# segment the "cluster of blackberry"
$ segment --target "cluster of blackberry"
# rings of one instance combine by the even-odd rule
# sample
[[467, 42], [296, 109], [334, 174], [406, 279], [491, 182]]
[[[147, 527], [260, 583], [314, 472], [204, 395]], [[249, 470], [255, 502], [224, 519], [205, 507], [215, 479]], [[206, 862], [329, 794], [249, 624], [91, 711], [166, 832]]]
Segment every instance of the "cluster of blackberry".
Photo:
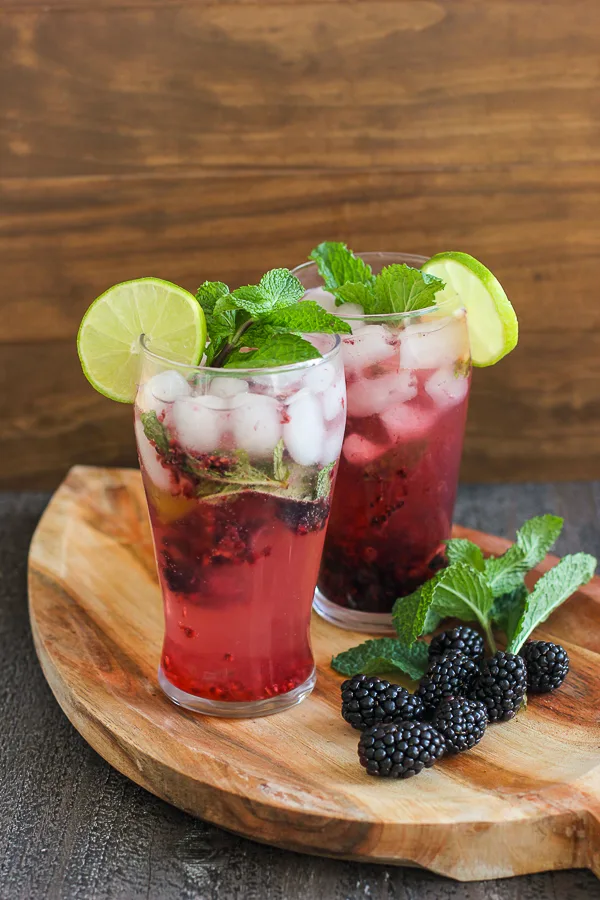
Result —
[[528, 689], [531, 693], [547, 693], [561, 685], [568, 671], [569, 661], [566, 651], [558, 645], [541, 641], [529, 641], [519, 655], [498, 651], [492, 658], [484, 659], [484, 644], [479, 634], [466, 626], [459, 626], [434, 637], [429, 647], [429, 668], [414, 694], [401, 687], [374, 676], [356, 675], [342, 684], [342, 716], [354, 728], [362, 732], [359, 743], [359, 759], [369, 775], [406, 779], [415, 775], [434, 764], [441, 756], [471, 749], [481, 740], [489, 722], [507, 721], [515, 716]]

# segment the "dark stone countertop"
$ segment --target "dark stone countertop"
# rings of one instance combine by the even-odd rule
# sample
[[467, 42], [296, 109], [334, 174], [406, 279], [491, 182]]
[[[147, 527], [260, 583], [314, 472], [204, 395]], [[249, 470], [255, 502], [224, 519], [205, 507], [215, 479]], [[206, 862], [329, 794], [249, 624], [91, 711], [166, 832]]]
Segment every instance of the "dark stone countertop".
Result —
[[[337, 861], [300, 855], [256, 844], [194, 819], [150, 795], [108, 766], [81, 738], [59, 709], [36, 662], [28, 622], [26, 595], [26, 557], [31, 535], [49, 497], [45, 493], [0, 494], [0, 658], [3, 662], [0, 745], [0, 900], [102, 900], [106, 898], [184, 900], [218, 898], [241, 900], [453, 900], [578, 900], [600, 896], [600, 884], [590, 872], [580, 870], [461, 885], [420, 870]], [[459, 523], [509, 537], [526, 517], [548, 511], [564, 516], [567, 522], [557, 550], [560, 554], [583, 549], [600, 556], [600, 483], [536, 484], [462, 487], [455, 518]]]

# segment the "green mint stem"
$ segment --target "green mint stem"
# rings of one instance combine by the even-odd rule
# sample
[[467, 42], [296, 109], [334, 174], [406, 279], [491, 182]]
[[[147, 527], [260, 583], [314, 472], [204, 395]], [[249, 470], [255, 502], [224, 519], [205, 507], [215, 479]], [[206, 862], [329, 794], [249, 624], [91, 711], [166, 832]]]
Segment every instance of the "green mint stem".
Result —
[[497, 651], [495, 640], [489, 620], [484, 626], [484, 630], [485, 636], [487, 643], [492, 655], [495, 655]]
[[212, 361], [212, 368], [218, 368], [223, 367], [225, 363], [231, 354], [236, 348], [239, 341], [245, 332], [255, 323], [255, 319], [250, 318], [242, 324], [232, 338], [219, 352]]

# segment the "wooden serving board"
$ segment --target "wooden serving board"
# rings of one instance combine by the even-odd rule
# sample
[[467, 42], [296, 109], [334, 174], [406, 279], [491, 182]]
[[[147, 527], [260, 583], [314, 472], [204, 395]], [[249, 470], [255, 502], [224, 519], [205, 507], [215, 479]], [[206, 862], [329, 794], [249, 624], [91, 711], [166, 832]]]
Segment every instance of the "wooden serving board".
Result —
[[[156, 674], [162, 639], [162, 610], [139, 471], [74, 468], [49, 504], [33, 539], [29, 564], [30, 615], [36, 649], [47, 680], [64, 712], [87, 741], [113, 766], [151, 792], [182, 809], [253, 839], [303, 852], [379, 862], [416, 865], [462, 880], [486, 879], [562, 868], [589, 867], [600, 876], [600, 579], [596, 579], [554, 614], [540, 634], [559, 640], [570, 653], [572, 669], [564, 686], [554, 694], [536, 698], [511, 722], [490, 727], [478, 748], [447, 760], [407, 782], [368, 778], [357, 762], [358, 734], [343, 722], [339, 713], [339, 676], [329, 667], [330, 656], [359, 642], [362, 636], [335, 628], [315, 616], [311, 625], [319, 678], [313, 696], [297, 707], [272, 717], [235, 721], [204, 717], [176, 708], [158, 689]], [[508, 541], [456, 527], [455, 534], [475, 539], [486, 552], [503, 553]], [[539, 572], [556, 562], [549, 557]]]

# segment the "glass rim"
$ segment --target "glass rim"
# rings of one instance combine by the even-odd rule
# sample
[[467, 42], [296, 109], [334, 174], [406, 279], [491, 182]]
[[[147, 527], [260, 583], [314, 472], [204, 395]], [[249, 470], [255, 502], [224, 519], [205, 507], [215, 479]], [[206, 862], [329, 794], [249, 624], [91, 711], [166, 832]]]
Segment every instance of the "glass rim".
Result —
[[[447, 306], [453, 305], [453, 311], [457, 309], [466, 309], [461, 301], [457, 307], [456, 302], [456, 297], [449, 297], [440, 303], [416, 310], [390, 313], [371, 313], [360, 316], [343, 316], [345, 321], [353, 322], [378, 320], [383, 322], [393, 320], [411, 319], [437, 311], [442, 310]], [[397, 251], [361, 251], [354, 254], [369, 263], [369, 258], [389, 258], [391, 265], [393, 258], [402, 262], [409, 260], [422, 264], [430, 258], [418, 254], [414, 254]], [[317, 268], [317, 263], [313, 260], [309, 260], [293, 268], [291, 272], [297, 277], [299, 272], [312, 268]], [[304, 290], [314, 290], [314, 288], [307, 288]]]
[[328, 351], [319, 357], [274, 367], [254, 367], [228, 369], [223, 367], [212, 367], [204, 365], [194, 365], [171, 359], [152, 350], [148, 345], [149, 338], [143, 333], [139, 336], [139, 344], [144, 355], [161, 363], [166, 364], [171, 368], [177, 367], [196, 372], [204, 372], [211, 375], [232, 377], [241, 376], [249, 376], [256, 377], [260, 375], [270, 375], [290, 372], [320, 365], [328, 362], [339, 354], [342, 344], [342, 337], [341, 333], [313, 332], [317, 334], [324, 334], [334, 339], [334, 346]]

